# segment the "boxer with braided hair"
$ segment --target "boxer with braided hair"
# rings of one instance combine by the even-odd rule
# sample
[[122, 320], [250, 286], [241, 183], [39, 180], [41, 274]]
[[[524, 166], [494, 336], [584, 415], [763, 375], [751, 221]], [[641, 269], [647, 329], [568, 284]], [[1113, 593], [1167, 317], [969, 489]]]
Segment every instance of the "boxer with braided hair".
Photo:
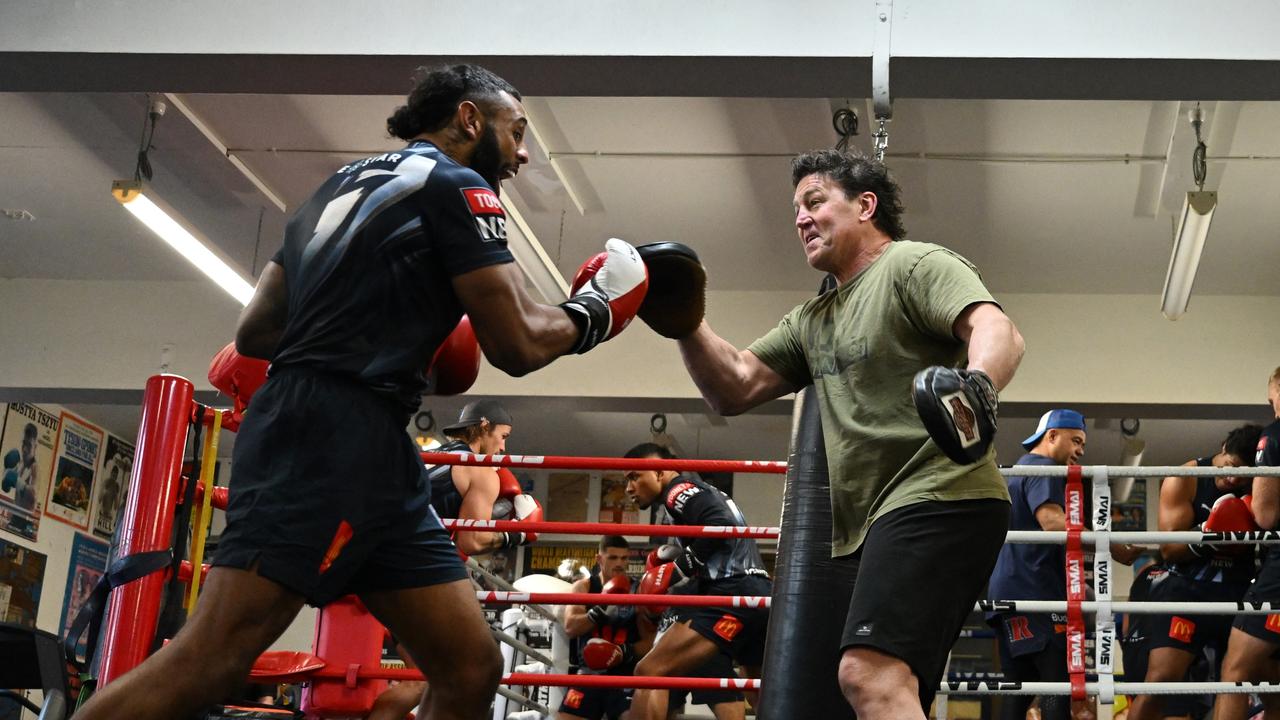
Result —
[[102, 690], [77, 714], [81, 720], [157, 720], [191, 716], [243, 681], [255, 659], [288, 627], [304, 603], [320, 606], [352, 593], [404, 644], [433, 684], [425, 703], [429, 720], [473, 720], [489, 708], [501, 673], [501, 660], [458, 554], [430, 504], [429, 486], [419, 451], [403, 430], [429, 387], [425, 369], [466, 312], [477, 343], [493, 366], [514, 376], [527, 374], [566, 354], [586, 352], [621, 332], [635, 315], [647, 289], [647, 270], [633, 246], [615, 238], [585, 264], [573, 294], [558, 306], [534, 302], [507, 246], [506, 215], [498, 193], [530, 158], [524, 144], [528, 123], [519, 92], [503, 79], [475, 64], [426, 69], [405, 105], [386, 122], [391, 134], [408, 142], [403, 148], [354, 161], [336, 170], [289, 219], [281, 250], [267, 263], [237, 325], [234, 349], [244, 356], [271, 361], [269, 375], [244, 415], [235, 446], [227, 521], [202, 599], [182, 631], [155, 655]]

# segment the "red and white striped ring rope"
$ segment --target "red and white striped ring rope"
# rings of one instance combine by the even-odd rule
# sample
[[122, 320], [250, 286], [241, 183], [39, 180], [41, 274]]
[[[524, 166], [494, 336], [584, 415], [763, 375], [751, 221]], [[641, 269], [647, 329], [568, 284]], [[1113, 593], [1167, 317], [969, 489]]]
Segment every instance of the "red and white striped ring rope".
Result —
[[[763, 608], [771, 607], [771, 598], [767, 596], [720, 596], [698, 595], [563, 593], [543, 592], [492, 591], [475, 591], [478, 601], [501, 604], [517, 604], [536, 603], [552, 605], [624, 605], [654, 607], [726, 607]], [[1216, 615], [1263, 615], [1280, 613], [1280, 602], [1168, 602], [1146, 601], [1111, 601], [1112, 611], [1137, 614], [1166, 614], [1179, 612]], [[974, 612], [1000, 611], [1004, 612], [1061, 613], [1067, 610], [1067, 600], [982, 600], [975, 604]], [[1100, 603], [1093, 601], [1081, 601], [1080, 606], [1083, 612], [1092, 613], [1099, 609]]]
[[[638, 536], [778, 538], [780, 530], [777, 526], [688, 526], [608, 523], [495, 520], [472, 520], [446, 519], [442, 521], [447, 529], [462, 531], [520, 531], [583, 535], [597, 535], [603, 533]], [[1139, 543], [1280, 544], [1280, 531], [1215, 532], [1183, 531], [1120, 531], [1107, 533], [1106, 537], [1113, 542]], [[1063, 544], [1068, 534], [1063, 531], [1009, 531], [1005, 542], [1037, 544]], [[1090, 543], [1102, 534], [1095, 531], [1084, 531], [1079, 534], [1083, 542]]]
[[[772, 474], [786, 474], [788, 466], [785, 461], [744, 460], [642, 459], [600, 457], [554, 456], [436, 452], [421, 452], [422, 459], [426, 464], [543, 469], [610, 470], [617, 471], [640, 470], [670, 470], [692, 472], [734, 472]], [[1179, 476], [1190, 477], [1243, 476], [1280, 477], [1280, 466], [1232, 468], [1168, 466], [1092, 466], [1079, 466], [1083, 477], [1091, 477], [1098, 472], [1105, 472], [1114, 478]], [[1071, 466], [1016, 465], [999, 469], [1002, 475], [1066, 477]]]
[[[761, 679], [556, 674], [512, 673], [502, 678], [502, 685], [700, 690], [729, 689], [753, 690], [761, 688]], [[1280, 692], [1280, 683], [1181, 682], [1159, 683], [1135, 682], [1117, 682], [1114, 691], [1124, 694], [1240, 694]], [[1023, 695], [1070, 694], [1069, 682], [1016, 682], [985, 680], [960, 680], [941, 682], [938, 693], [953, 695]], [[407, 668], [361, 668], [356, 671], [356, 680], [420, 680], [424, 677], [418, 670]], [[349, 679], [348, 668], [332, 666], [305, 673], [310, 678]], [[1097, 695], [1098, 683], [1091, 682], [1086, 685], [1087, 694]]]

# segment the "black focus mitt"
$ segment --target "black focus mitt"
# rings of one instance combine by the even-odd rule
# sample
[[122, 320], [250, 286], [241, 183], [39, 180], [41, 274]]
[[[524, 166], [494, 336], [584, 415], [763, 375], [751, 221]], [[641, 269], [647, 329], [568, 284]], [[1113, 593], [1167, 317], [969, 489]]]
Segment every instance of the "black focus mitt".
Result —
[[674, 339], [686, 337], [695, 331], [704, 317], [706, 274], [695, 251], [686, 245], [675, 242], [660, 242], [638, 246], [636, 250], [647, 267], [649, 275], [649, 289], [638, 312], [639, 317], [660, 335]]
[[951, 460], [963, 465], [972, 464], [984, 457], [993, 442], [997, 424], [998, 394], [990, 377], [985, 372], [932, 366], [915, 374], [912, 391], [913, 401], [926, 429], [933, 440]]

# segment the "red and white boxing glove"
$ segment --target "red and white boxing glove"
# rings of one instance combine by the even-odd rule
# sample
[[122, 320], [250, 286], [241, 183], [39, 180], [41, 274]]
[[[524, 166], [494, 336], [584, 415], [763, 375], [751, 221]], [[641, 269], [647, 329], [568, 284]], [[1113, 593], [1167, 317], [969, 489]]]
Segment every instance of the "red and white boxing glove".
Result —
[[[513, 513], [512, 519], [518, 522], [541, 522], [544, 518], [543, 510], [537, 500], [527, 494], [520, 494], [511, 498]], [[529, 544], [537, 540], [537, 533], [529, 531], [509, 531], [504, 534], [503, 547], [510, 547]]]
[[573, 295], [559, 306], [567, 311], [580, 330], [579, 340], [570, 351], [580, 354], [617, 335], [629, 324], [638, 311], [647, 291], [648, 283], [648, 270], [634, 247], [624, 241], [614, 238], [607, 241], [605, 251], [587, 260], [576, 273], [571, 289]]
[[608, 670], [620, 665], [626, 658], [628, 649], [623, 646], [601, 638], [592, 638], [586, 642], [581, 651], [581, 655], [584, 665], [593, 670]]
[[[641, 578], [638, 588], [639, 594], [667, 594], [677, 579], [679, 572], [674, 563], [665, 562], [648, 569]], [[662, 606], [636, 606], [651, 618], [655, 618], [665, 612], [668, 607]]]
[[494, 504], [492, 519], [508, 520], [515, 519], [513, 500], [516, 496], [523, 494], [523, 489], [515, 475], [507, 467], [500, 467], [496, 469], [499, 482], [499, 488], [498, 497]]
[[232, 399], [234, 406], [231, 420], [224, 425], [229, 429], [234, 430], [238, 427], [251, 398], [266, 380], [269, 362], [245, 356], [236, 351], [234, 343], [229, 343], [212, 358], [208, 373], [208, 379], [215, 388]]
[[432, 386], [434, 395], [455, 395], [463, 393], [471, 387], [477, 378], [480, 367], [482, 354], [468, 315], [463, 315], [454, 329], [435, 352], [428, 370], [428, 376], [433, 378]]
[[[1231, 495], [1223, 495], [1216, 500], [1202, 526], [1203, 532], [1239, 532], [1259, 530], [1251, 509], [1251, 497], [1247, 496], [1249, 500]], [[1246, 549], [1246, 545], [1236, 545], [1216, 546], [1205, 544], [1193, 544], [1188, 546], [1192, 553], [1199, 557], [1210, 557], [1216, 554], [1239, 554]]]

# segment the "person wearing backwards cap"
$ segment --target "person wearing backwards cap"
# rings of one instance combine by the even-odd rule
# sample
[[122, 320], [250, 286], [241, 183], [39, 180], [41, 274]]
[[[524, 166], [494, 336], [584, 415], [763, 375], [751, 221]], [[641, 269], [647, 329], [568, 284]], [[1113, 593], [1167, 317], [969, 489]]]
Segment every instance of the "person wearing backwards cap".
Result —
[[[1066, 614], [1039, 614], [1016, 612], [991, 612], [987, 621], [996, 629], [1005, 679], [1012, 681], [1067, 681], [1065, 628]], [[989, 583], [989, 599], [1044, 600], [1065, 600], [1065, 550], [1063, 545], [1006, 543], [1001, 549]], [[1009, 476], [1007, 480], [1012, 504], [1009, 530], [1065, 531], [1066, 527], [1064, 479], [1039, 476]], [[1087, 439], [1085, 417], [1071, 409], [1054, 409], [1042, 414], [1034, 433], [1021, 442], [1026, 452], [1016, 465], [1057, 465], [1078, 464], [1083, 455]], [[1040, 696], [1040, 707], [1043, 720], [1065, 720], [1070, 717], [1070, 703], [1066, 696]], [[1007, 720], [1024, 718], [1034, 696], [1014, 696], [1003, 699], [1001, 717]], [[1137, 554], [1132, 548], [1114, 546], [1118, 561], [1129, 564]]]
[[[535, 499], [524, 492], [514, 474], [506, 468], [454, 465], [439, 465], [430, 468], [431, 502], [440, 518], [475, 520], [510, 519], [521, 521], [539, 521], [543, 519], [542, 509]], [[452, 441], [439, 448], [438, 452], [490, 455], [504, 453], [506, 441], [512, 430], [513, 420], [503, 406], [497, 400], [478, 400], [467, 404], [461, 412], [458, 421], [442, 429]], [[454, 538], [459, 550], [466, 555], [476, 555], [527, 544], [537, 540], [536, 532], [515, 532], [455, 531]]]
[[[431, 505], [440, 518], [477, 520], [504, 519], [539, 521], [543, 519], [542, 507], [532, 496], [525, 494], [514, 474], [506, 468], [453, 465], [428, 466]], [[443, 428], [444, 434], [453, 439], [435, 451], [488, 455], [505, 453], [505, 442], [512, 432], [513, 420], [501, 403], [495, 400], [476, 400], [464, 406], [457, 422]], [[401, 720], [421, 704], [428, 684], [424, 681], [403, 681], [381, 693], [365, 720]], [[537, 540], [536, 532], [455, 531], [452, 535], [459, 552], [466, 556], [487, 554], [496, 550], [527, 544]], [[398, 646], [399, 654], [409, 667], [416, 667], [406, 649]]]

